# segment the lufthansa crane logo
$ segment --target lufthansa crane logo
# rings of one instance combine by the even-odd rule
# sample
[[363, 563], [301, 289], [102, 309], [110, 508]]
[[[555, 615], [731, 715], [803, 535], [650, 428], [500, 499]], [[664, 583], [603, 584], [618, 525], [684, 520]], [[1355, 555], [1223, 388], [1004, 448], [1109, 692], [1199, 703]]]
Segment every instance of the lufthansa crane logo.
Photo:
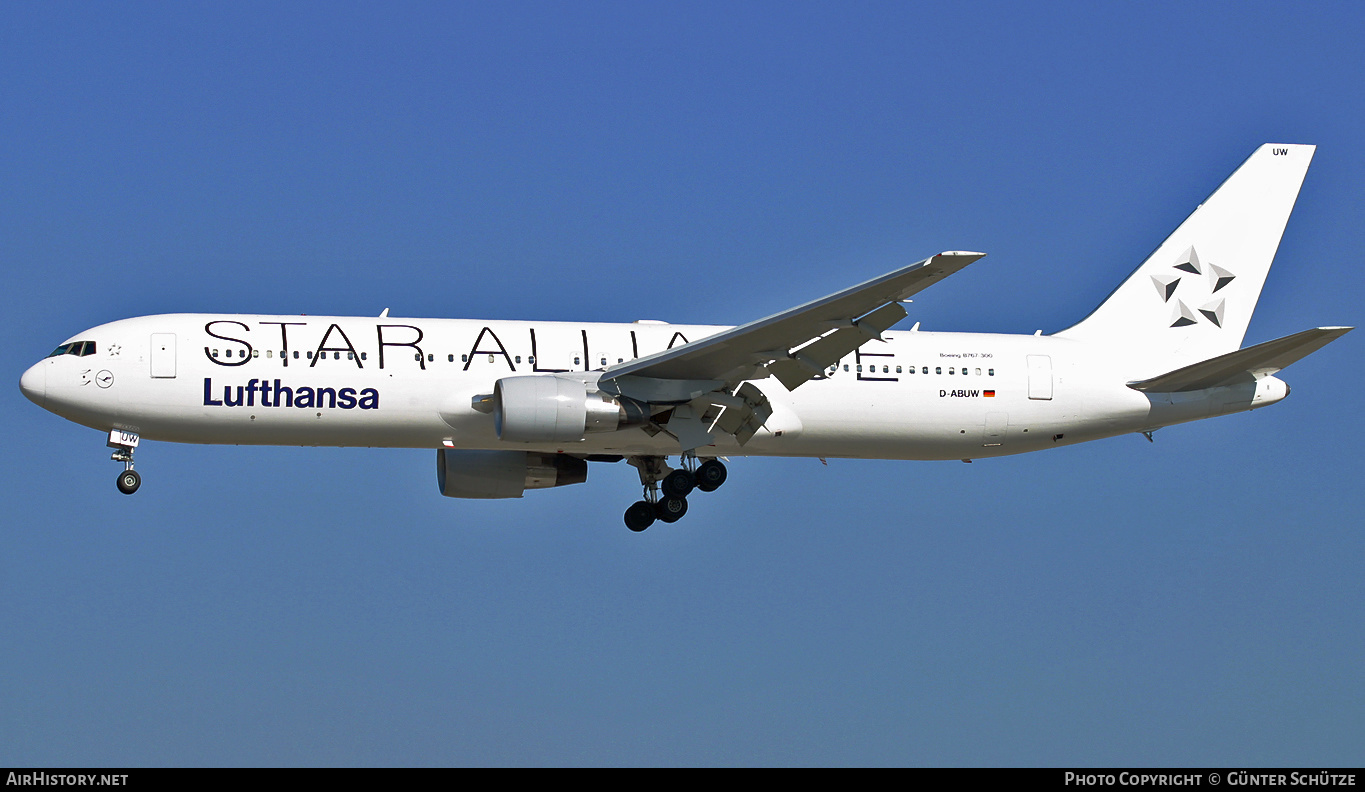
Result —
[[1208, 262], [1201, 262], [1195, 249], [1192, 245], [1177, 260], [1169, 272], [1165, 272], [1152, 276], [1152, 280], [1162, 301], [1172, 305], [1170, 327], [1185, 327], [1204, 321], [1210, 322], [1217, 327], [1221, 327], [1224, 319], [1225, 299], [1217, 294], [1237, 277], [1221, 267]]

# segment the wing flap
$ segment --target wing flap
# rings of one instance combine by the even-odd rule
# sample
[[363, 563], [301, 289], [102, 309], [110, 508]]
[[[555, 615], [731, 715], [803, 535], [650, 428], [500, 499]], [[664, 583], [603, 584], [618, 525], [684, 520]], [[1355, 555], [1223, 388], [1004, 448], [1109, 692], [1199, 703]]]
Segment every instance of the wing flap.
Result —
[[1178, 392], [1204, 389], [1246, 381], [1273, 374], [1349, 332], [1352, 327], [1325, 327], [1312, 329], [1222, 355], [1145, 380], [1128, 383], [1129, 387], [1142, 392]]
[[820, 375], [843, 358], [871, 340], [880, 340], [881, 334], [907, 315], [906, 310], [898, 303], [890, 303], [847, 326], [837, 329], [803, 347], [769, 363], [767, 368], [789, 391]]

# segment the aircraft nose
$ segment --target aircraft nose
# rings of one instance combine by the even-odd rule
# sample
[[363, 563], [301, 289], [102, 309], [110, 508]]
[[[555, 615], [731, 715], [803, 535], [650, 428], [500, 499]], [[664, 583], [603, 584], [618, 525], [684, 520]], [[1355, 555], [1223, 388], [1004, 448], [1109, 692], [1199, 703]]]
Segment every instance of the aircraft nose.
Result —
[[21, 390], [27, 398], [40, 406], [44, 406], [46, 392], [46, 361], [42, 361], [25, 371], [21, 378], [20, 385]]

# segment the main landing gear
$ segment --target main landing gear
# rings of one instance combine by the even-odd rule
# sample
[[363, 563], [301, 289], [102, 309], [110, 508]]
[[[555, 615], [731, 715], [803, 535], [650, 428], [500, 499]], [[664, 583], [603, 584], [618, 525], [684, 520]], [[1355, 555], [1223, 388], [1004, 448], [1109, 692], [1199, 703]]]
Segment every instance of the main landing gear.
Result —
[[133, 494], [140, 487], [141, 477], [134, 469], [133, 453], [141, 438], [137, 433], [118, 430], [111, 430], [107, 446], [114, 449], [111, 460], [124, 463], [125, 469], [117, 476], [116, 485], [120, 492], [127, 495]]
[[694, 489], [704, 492], [714, 491], [727, 479], [726, 465], [716, 459], [708, 459], [698, 464], [694, 454], [689, 453], [682, 456], [682, 468], [670, 469], [662, 456], [645, 456], [631, 457], [629, 462], [639, 469], [641, 482], [644, 488], [644, 499], [632, 504], [624, 513], [626, 527], [635, 532], [645, 531], [657, 520], [671, 524], [686, 514], [688, 508], [687, 497]]

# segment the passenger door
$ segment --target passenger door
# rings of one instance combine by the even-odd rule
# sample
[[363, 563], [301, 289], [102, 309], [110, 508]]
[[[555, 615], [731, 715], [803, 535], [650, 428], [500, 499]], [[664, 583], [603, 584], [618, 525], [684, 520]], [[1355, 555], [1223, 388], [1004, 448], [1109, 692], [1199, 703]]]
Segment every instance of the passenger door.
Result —
[[1028, 377], [1028, 398], [1035, 400], [1051, 400], [1053, 395], [1053, 383], [1050, 357], [1046, 355], [1028, 355], [1027, 359]]
[[172, 333], [153, 333], [151, 337], [151, 378], [176, 378], [176, 335]]

